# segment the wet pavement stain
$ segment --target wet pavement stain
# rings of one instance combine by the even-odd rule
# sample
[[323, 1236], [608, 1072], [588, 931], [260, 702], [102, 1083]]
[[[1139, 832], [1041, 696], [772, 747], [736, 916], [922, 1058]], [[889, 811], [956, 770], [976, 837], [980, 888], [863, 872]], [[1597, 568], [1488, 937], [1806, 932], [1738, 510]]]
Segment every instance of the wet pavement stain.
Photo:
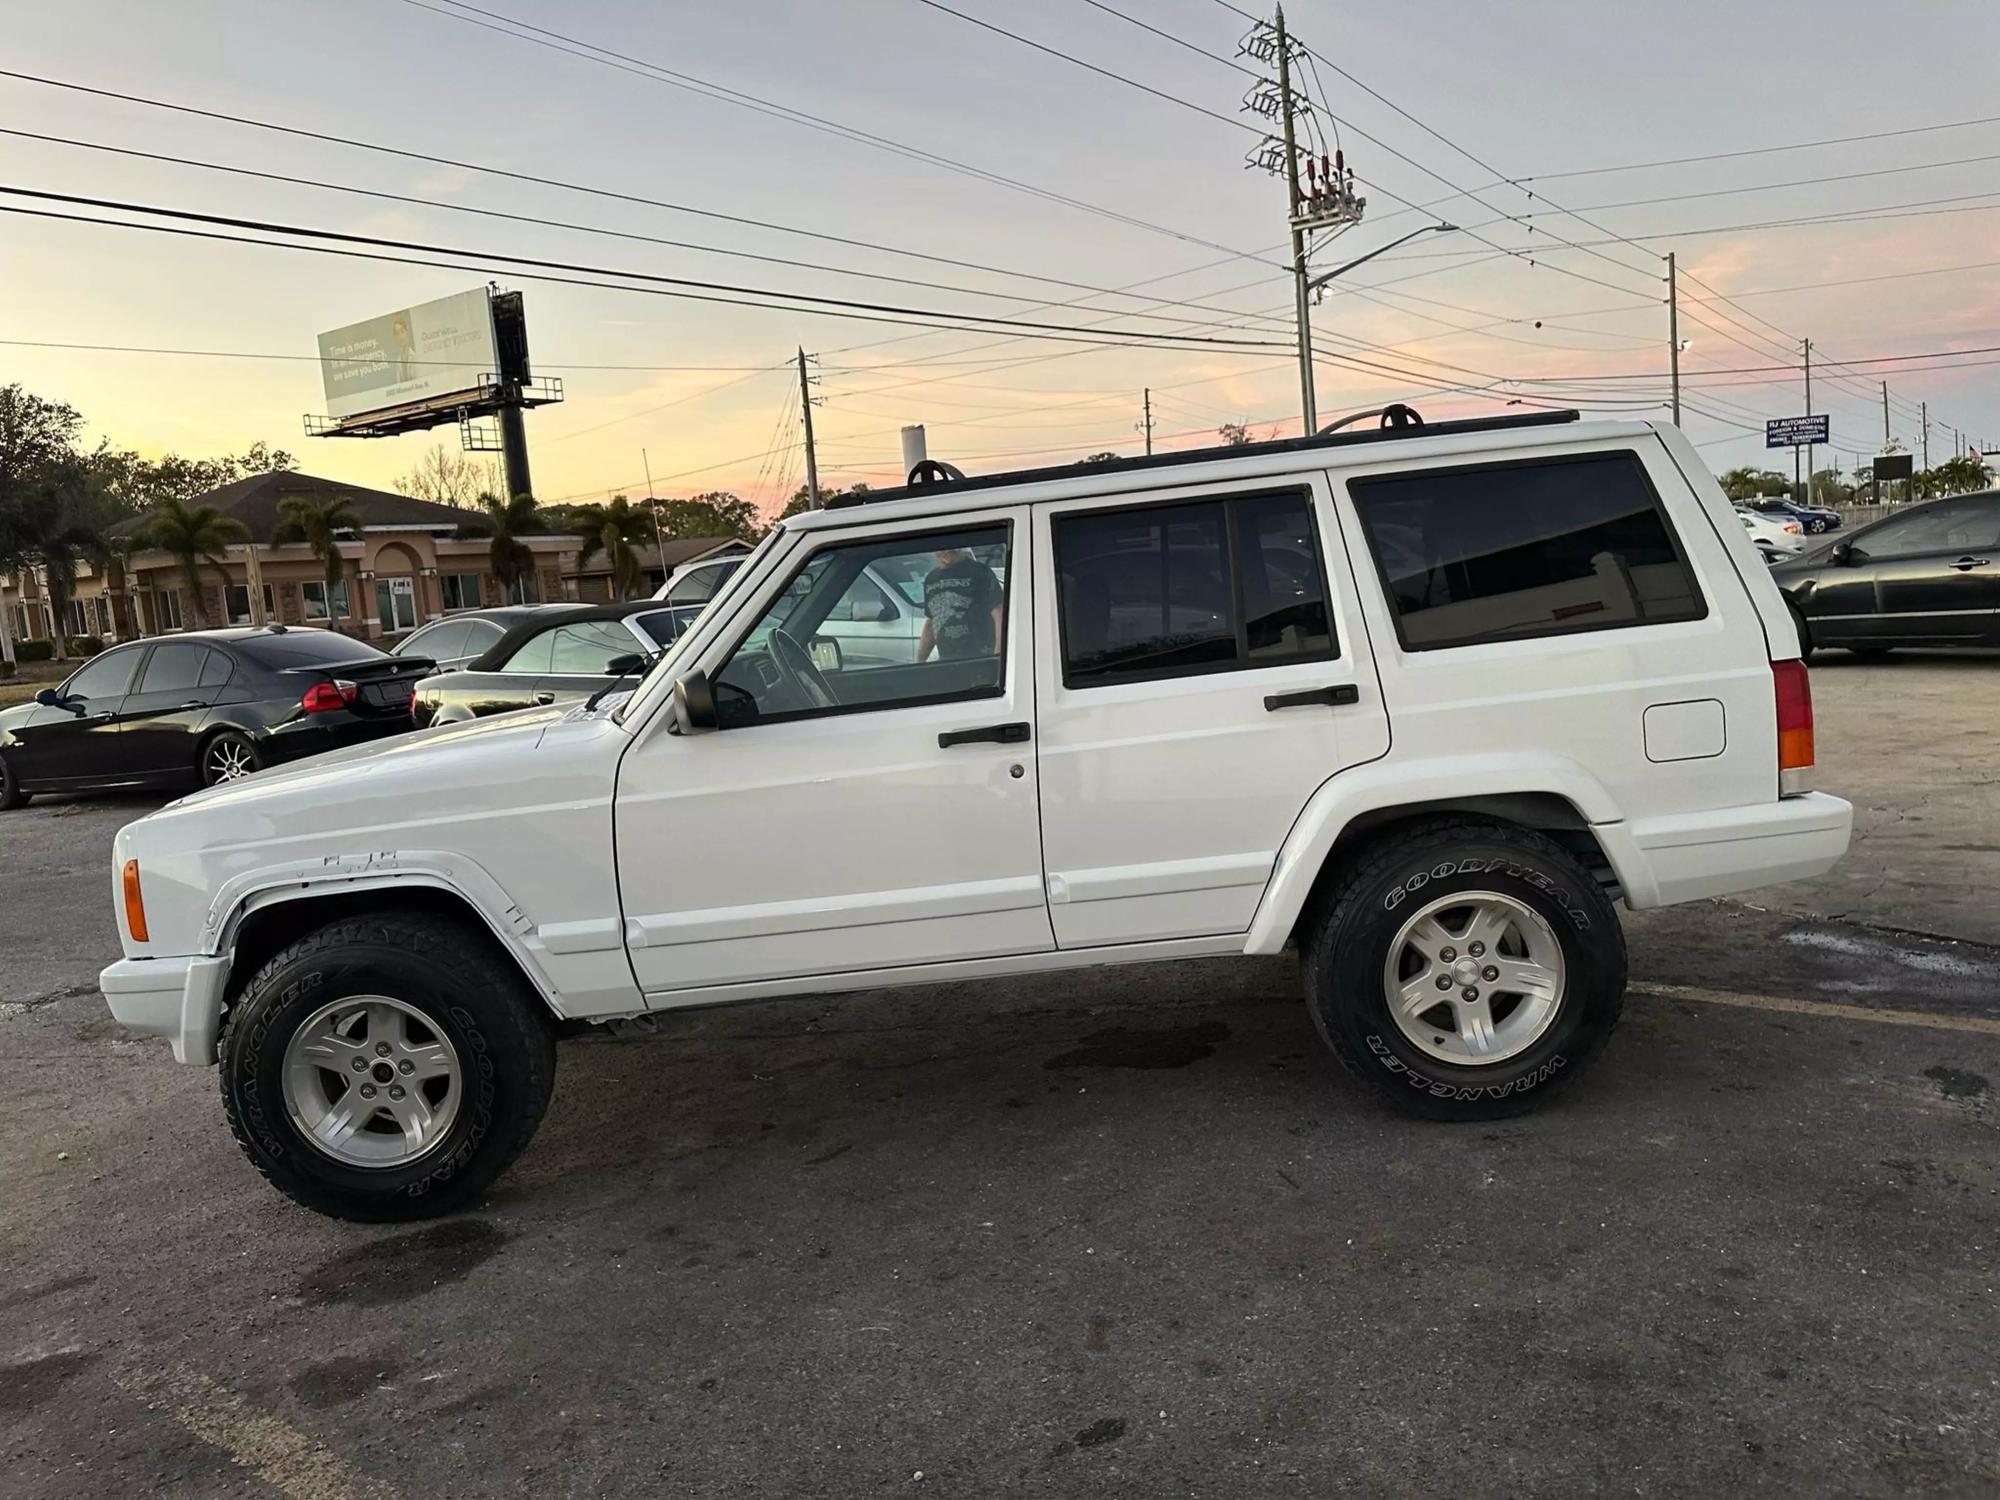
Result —
[[292, 1377], [288, 1383], [293, 1395], [308, 1408], [324, 1408], [348, 1404], [362, 1397], [377, 1386], [393, 1379], [401, 1367], [393, 1360], [368, 1356], [339, 1356], [305, 1368]]
[[1924, 1069], [1924, 1075], [1938, 1084], [1940, 1094], [1947, 1099], [1980, 1097], [1988, 1093], [1990, 1087], [1988, 1079], [1977, 1073], [1940, 1064]]
[[96, 1362], [101, 1356], [95, 1353], [76, 1350], [66, 1350], [12, 1364], [0, 1365], [0, 1412], [16, 1412], [30, 1410], [54, 1398], [65, 1383]]
[[1229, 1037], [1229, 1028], [1220, 1022], [1205, 1022], [1190, 1026], [1158, 1029], [1111, 1028], [1086, 1035], [1079, 1047], [1047, 1061], [1044, 1066], [1049, 1069], [1092, 1067], [1108, 1068], [1161, 1069], [1181, 1068], [1212, 1055], [1216, 1046]]
[[1127, 1424], [1123, 1418], [1107, 1417], [1075, 1433], [1074, 1440], [1078, 1448], [1089, 1448], [1117, 1441], [1125, 1433]]
[[440, 1286], [459, 1280], [502, 1249], [511, 1236], [486, 1220], [452, 1220], [359, 1247], [327, 1259], [300, 1282], [296, 1294], [311, 1303], [383, 1306], [423, 1296]]
[[1112, 1320], [1102, 1315], [1092, 1315], [1086, 1321], [1086, 1350], [1093, 1352], [1105, 1352], [1109, 1346], [1108, 1335]]

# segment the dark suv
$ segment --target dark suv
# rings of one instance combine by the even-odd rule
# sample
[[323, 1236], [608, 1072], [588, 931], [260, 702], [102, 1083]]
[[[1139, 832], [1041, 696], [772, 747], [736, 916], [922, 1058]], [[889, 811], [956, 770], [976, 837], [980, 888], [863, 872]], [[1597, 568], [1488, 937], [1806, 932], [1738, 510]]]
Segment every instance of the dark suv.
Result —
[[1823, 544], [1774, 566], [1770, 573], [1795, 613], [1805, 648], [1842, 647], [1867, 655], [1900, 646], [2000, 645], [2000, 490], [1933, 501], [1901, 510], [1838, 541]]

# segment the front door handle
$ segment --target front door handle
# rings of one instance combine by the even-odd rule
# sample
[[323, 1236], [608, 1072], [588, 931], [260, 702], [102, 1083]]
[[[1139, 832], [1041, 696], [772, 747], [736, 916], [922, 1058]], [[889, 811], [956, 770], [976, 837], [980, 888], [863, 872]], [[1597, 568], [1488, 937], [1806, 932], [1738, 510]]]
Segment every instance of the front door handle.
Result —
[[1359, 700], [1359, 688], [1352, 684], [1343, 684], [1328, 687], [1281, 694], [1268, 695], [1263, 699], [1266, 711], [1277, 711], [1285, 708], [1305, 706], [1341, 706], [1357, 704]]
[[534, 703], [538, 706], [546, 706], [551, 704], [556, 700], [553, 692], [542, 691], [534, 694]]
[[1963, 571], [1989, 566], [1991, 559], [1980, 557], [1973, 557], [1969, 555], [1958, 559], [1950, 565], [1954, 570]]
[[192, 711], [205, 709], [211, 705], [197, 700], [191, 700], [180, 705], [176, 712]]
[[1014, 722], [986, 726], [978, 728], [940, 733], [938, 737], [939, 747], [945, 748], [972, 743], [986, 743], [1009, 744], [1026, 742], [1030, 737], [1030, 725], [1026, 722]]

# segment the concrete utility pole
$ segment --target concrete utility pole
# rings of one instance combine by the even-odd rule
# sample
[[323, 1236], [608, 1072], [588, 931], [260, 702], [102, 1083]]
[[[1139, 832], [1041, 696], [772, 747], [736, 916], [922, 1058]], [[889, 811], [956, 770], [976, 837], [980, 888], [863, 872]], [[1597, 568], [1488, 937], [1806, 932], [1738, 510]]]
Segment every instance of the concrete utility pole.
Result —
[[1306, 235], [1299, 222], [1301, 203], [1296, 145], [1294, 100], [1290, 78], [1289, 43], [1281, 5], [1275, 9], [1276, 62], [1282, 121], [1283, 165], [1287, 191], [1288, 217], [1295, 286], [1296, 336], [1300, 369], [1303, 434], [1310, 437], [1317, 429], [1315, 392], [1312, 363]]
[[820, 493], [817, 479], [816, 456], [811, 411], [812, 406], [806, 360], [801, 346], [797, 356], [804, 434], [806, 481], [809, 508], [816, 509], [821, 506]]
[[1150, 388], [1145, 388], [1143, 395], [1143, 409], [1144, 413], [1141, 428], [1144, 435], [1145, 454], [1150, 457], [1153, 452], [1153, 440], [1154, 424], [1150, 401]]
[[1672, 397], [1672, 420], [1677, 427], [1681, 424], [1680, 385], [1680, 341], [1678, 333], [1678, 318], [1676, 264], [1676, 254], [1670, 251], [1667, 258], [1670, 328], [1670, 354]]

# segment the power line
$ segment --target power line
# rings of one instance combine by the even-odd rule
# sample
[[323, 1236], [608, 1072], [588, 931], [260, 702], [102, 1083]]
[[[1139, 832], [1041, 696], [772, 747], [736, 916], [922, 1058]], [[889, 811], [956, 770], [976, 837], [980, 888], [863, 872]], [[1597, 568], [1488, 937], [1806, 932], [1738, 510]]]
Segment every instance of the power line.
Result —
[[944, 155], [821, 117], [592, 43], [458, 0], [442, 0], [453, 9], [443, 10], [425, 0], [403, 0], [407, 4], [442, 17], [688, 91], [948, 170], [1154, 233], [1245, 258], [1255, 258], [1242, 251], [962, 162]]
[[[268, 181], [526, 224], [865, 279], [977, 297], [1023, 302], [1019, 293], [874, 272], [651, 235], [610, 227], [492, 209], [451, 201], [238, 166], [201, 158], [191, 158], [0, 126], [0, 134], [54, 144]], [[1146, 296], [1134, 299], [1161, 306], [1187, 307], [1235, 316], [1234, 311], [1176, 299]], [[1125, 295], [1118, 290], [1054, 278], [1035, 278], [1086, 291], [1091, 296]], [[1181, 322], [1170, 314], [1135, 309], [1122, 311], [1117, 315]]]
[[[648, 196], [279, 123], [250, 116], [206, 109], [119, 90], [105, 89], [62, 79], [0, 68], [0, 77], [90, 96], [443, 167], [640, 206], [654, 208], [933, 263], [1109, 295], [1112, 291], [1062, 278], [913, 250], [907, 247], [864, 240]], [[1232, 259], [1259, 257], [1217, 245]]]
[[2000, 115], [1782, 144], [1629, 163], [1614, 166], [1574, 169], [1536, 174], [1507, 180], [1522, 186], [1535, 183], [1581, 177], [1615, 174], [1845, 145], [1976, 127], [2000, 122]]
[[[1101, 342], [1068, 325], [867, 302], [736, 284], [713, 282], [480, 250], [371, 236], [31, 189], [0, 183], [0, 192], [34, 199], [354, 245], [369, 245], [436, 255], [468, 256], [506, 264], [648, 283], [640, 288], [599, 281], [580, 283], [614, 290], [647, 291], [705, 301], [728, 300], [696, 293], [725, 293], [807, 304], [782, 309], [851, 317], [884, 314], [868, 320], [985, 331], [986, 326], [1053, 332], [1082, 342]], [[1120, 339], [1215, 347], [1282, 350], [1284, 346], [1268, 341], [1214, 339], [1206, 336], [1123, 329], [1115, 331]], [[173, 227], [49, 214], [2, 205], [0, 210], [126, 228], [193, 234]], [[276, 241], [251, 239], [239, 242], [318, 251], [322, 246], [279, 245]], [[774, 304], [736, 301], [727, 305], [770, 307]]]
[[[1910, 173], [2000, 161], [1999, 153], [1903, 166], [1842, 173], [1733, 187], [1685, 192], [1590, 205], [1581, 210], [1566, 209], [1551, 202], [1551, 211], [1560, 216], [1576, 217], [1586, 212], [1598, 212], [1699, 199], [1767, 192], [1886, 176], [1906, 176]], [[1519, 217], [1525, 218], [1541, 217], [1530, 210]]]

